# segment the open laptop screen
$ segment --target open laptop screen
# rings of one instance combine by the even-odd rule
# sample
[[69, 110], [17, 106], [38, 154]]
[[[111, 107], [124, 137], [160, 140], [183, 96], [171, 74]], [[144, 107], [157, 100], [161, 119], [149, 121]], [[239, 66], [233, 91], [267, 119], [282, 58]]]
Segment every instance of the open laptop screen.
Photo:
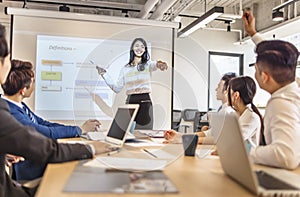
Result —
[[124, 137], [128, 128], [135, 110], [134, 108], [118, 108], [117, 112], [111, 125], [108, 133], [107, 136], [110, 137], [122, 140]]

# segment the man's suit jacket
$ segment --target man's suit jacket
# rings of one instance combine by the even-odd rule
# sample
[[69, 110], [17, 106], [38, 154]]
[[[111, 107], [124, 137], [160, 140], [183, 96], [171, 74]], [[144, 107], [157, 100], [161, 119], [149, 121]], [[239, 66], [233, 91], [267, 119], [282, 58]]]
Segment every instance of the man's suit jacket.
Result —
[[10, 109], [10, 113], [21, 123], [24, 125], [27, 125], [33, 127], [40, 133], [50, 138], [54, 139], [65, 138], [76, 137], [80, 135], [81, 135], [81, 130], [79, 127], [75, 126], [68, 126], [56, 123], [54, 123], [47, 121], [33, 113], [30, 109], [26, 104], [22, 102], [22, 105], [27, 108], [28, 111], [32, 114], [36, 121], [36, 123], [33, 122], [23, 108], [21, 108], [15, 104], [11, 102], [7, 101], [8, 104]]
[[56, 163], [74, 160], [83, 159], [87, 159], [93, 157], [89, 146], [81, 144], [59, 144], [54, 140], [46, 137], [37, 132], [31, 127], [21, 125], [10, 113], [7, 102], [0, 98], [0, 160], [0, 197], [8, 196], [11, 197], [19, 197], [28, 196], [26, 192], [21, 188], [14, 185], [9, 177], [5, 171], [5, 157], [6, 153], [22, 156], [26, 159], [28, 159], [36, 163], [43, 165], [47, 163]]
[[[7, 101], [10, 108], [10, 112], [18, 121], [24, 125], [29, 125], [27, 126], [33, 127], [40, 133], [48, 137], [53, 139], [73, 137], [79, 136], [81, 133], [81, 129], [76, 126], [67, 126], [60, 124], [56, 123], [52, 123], [43, 119], [32, 112], [25, 103], [22, 102], [22, 105], [27, 108], [27, 109], [32, 115], [35, 118], [36, 122], [32, 121], [24, 109], [9, 101]], [[26, 160], [13, 165], [13, 178], [16, 180], [32, 180], [41, 177], [45, 171], [46, 165], [37, 164], [29, 160]]]

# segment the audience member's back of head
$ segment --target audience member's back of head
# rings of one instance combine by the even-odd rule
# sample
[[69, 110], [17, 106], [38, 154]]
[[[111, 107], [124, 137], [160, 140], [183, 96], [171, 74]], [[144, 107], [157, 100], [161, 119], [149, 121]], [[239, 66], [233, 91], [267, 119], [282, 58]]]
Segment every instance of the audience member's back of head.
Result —
[[232, 106], [230, 96], [231, 88], [234, 92], [237, 91], [240, 93], [240, 97], [245, 105], [251, 104], [256, 93], [256, 86], [255, 82], [251, 77], [247, 76], [240, 76], [242, 77], [237, 77], [230, 80], [229, 85], [229, 92], [228, 96], [229, 102]]
[[270, 41], [263, 41], [258, 44], [255, 51], [257, 54], [257, 64], [259, 64], [258, 68], [260, 72], [264, 71], [268, 72], [277, 83], [284, 85], [295, 81], [295, 72], [297, 64], [299, 53], [296, 47], [292, 44], [288, 42], [279, 40], [272, 40]]
[[14, 95], [24, 87], [29, 88], [30, 85], [33, 77], [34, 77], [33, 66], [30, 62], [27, 62], [19, 60], [12, 60], [11, 63], [11, 69], [8, 75], [6, 82], [2, 84], [2, 88], [5, 94], [10, 96]]
[[244, 105], [248, 105], [250, 104], [253, 111], [259, 116], [261, 123], [261, 132], [262, 132], [264, 128], [263, 124], [263, 120], [261, 115], [259, 111], [255, 105], [253, 104], [253, 100], [257, 90], [255, 81], [250, 77], [248, 76], [239, 76], [241, 77], [232, 78], [229, 82], [228, 89], [229, 93], [228, 94], [228, 98], [229, 106], [233, 106], [232, 101], [230, 96], [231, 92], [231, 91], [236, 92], [236, 91], [240, 93], [240, 97], [244, 104]]

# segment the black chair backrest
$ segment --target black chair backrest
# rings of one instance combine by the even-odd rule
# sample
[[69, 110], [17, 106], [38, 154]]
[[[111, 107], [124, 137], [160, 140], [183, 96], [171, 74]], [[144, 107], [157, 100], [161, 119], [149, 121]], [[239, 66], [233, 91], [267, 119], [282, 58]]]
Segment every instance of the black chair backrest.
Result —
[[196, 109], [185, 109], [183, 112], [183, 119], [186, 121], [194, 121], [194, 120], [196, 116], [196, 113], [199, 111]]
[[201, 121], [202, 118], [200, 118], [208, 112], [202, 112], [198, 111], [197, 113], [196, 111], [194, 122], [194, 132], [200, 131], [203, 126], [208, 126], [208, 122], [206, 121]]
[[172, 129], [176, 130], [177, 132], [180, 126], [180, 124], [182, 117], [182, 112], [183, 111], [179, 110], [174, 109], [172, 112], [173, 114], [172, 125]]

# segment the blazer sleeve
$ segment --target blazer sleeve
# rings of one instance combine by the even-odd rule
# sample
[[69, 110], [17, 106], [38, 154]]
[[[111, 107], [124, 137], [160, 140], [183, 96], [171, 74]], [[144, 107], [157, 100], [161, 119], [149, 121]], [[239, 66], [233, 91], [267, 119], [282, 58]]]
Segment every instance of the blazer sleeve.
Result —
[[8, 109], [7, 104], [0, 98], [0, 117], [1, 115], [0, 124], [0, 153], [8, 153], [21, 156], [34, 162], [42, 164], [62, 162], [74, 160], [92, 158], [92, 154], [90, 150], [86, 145], [80, 144], [65, 144], [59, 143], [40, 134], [30, 127], [21, 125], [10, 113]]
[[27, 114], [22, 111], [22, 109], [14, 108], [16, 107], [11, 107], [10, 111], [13, 116], [23, 125], [27, 125], [34, 128], [40, 133], [47, 137], [54, 139], [65, 138], [76, 137], [82, 134], [80, 133], [82, 132], [80, 128], [76, 126], [67, 126], [60, 124], [56, 123], [52, 123], [43, 119], [32, 112], [31, 112], [35, 118], [37, 122], [35, 123], [31, 121]]

